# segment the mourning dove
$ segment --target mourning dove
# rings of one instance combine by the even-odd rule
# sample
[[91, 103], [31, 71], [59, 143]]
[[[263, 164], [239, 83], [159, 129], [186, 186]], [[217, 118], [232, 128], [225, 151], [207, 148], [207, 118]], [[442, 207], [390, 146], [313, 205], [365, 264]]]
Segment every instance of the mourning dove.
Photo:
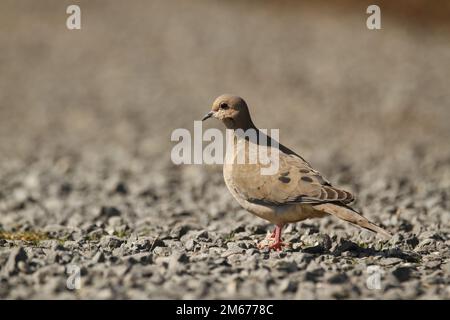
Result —
[[[251, 139], [241, 133], [253, 129], [256, 133], [261, 133], [253, 123], [246, 102], [240, 97], [226, 94], [218, 97], [213, 103], [211, 111], [205, 115], [202, 121], [212, 117], [221, 120], [227, 128], [232, 130], [234, 135], [233, 142], [235, 147], [231, 162], [226, 161], [223, 167], [224, 180], [230, 192], [242, 207], [251, 213], [276, 225], [273, 232], [260, 247], [269, 246], [270, 249], [280, 250], [285, 245], [281, 239], [282, 228], [287, 224], [296, 222], [311, 218], [317, 218], [332, 215], [348, 222], [386, 237], [391, 237], [390, 234], [361, 215], [348, 205], [355, 199], [351, 193], [335, 187], [317, 171], [313, 169], [309, 163], [300, 156], [268, 136], [266, 136], [269, 143], [263, 145], [263, 138]], [[269, 154], [277, 154], [279, 161], [277, 171], [271, 174], [262, 174], [261, 169], [264, 165], [258, 160], [254, 163], [248, 163], [254, 146], [267, 148]], [[237, 157], [244, 153], [245, 163], [236, 161]]]

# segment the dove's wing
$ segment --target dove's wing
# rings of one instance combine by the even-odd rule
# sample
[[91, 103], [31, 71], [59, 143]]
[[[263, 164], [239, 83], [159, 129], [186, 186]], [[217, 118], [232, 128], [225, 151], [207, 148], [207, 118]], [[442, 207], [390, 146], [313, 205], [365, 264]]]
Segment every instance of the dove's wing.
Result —
[[289, 154], [279, 151], [279, 169], [277, 173], [272, 175], [265, 175], [261, 174], [261, 164], [234, 164], [232, 168], [231, 177], [235, 191], [247, 200], [251, 202], [272, 205], [281, 205], [299, 203], [319, 204], [328, 203], [333, 203], [348, 204], [354, 200], [353, 195], [349, 192], [332, 187], [330, 183], [318, 172], [312, 168], [306, 161], [294, 153]]
[[257, 164], [233, 164], [231, 167], [231, 186], [239, 196], [252, 203], [269, 206], [280, 206], [292, 204], [308, 204], [314, 207], [315, 210], [327, 213], [346, 221], [389, 238], [390, 234], [361, 215], [355, 210], [347, 205], [354, 200], [353, 195], [346, 191], [333, 187], [319, 172], [315, 170], [301, 157], [280, 144], [279, 153], [279, 168], [275, 175], [263, 175], [261, 170], [264, 166], [259, 163]]

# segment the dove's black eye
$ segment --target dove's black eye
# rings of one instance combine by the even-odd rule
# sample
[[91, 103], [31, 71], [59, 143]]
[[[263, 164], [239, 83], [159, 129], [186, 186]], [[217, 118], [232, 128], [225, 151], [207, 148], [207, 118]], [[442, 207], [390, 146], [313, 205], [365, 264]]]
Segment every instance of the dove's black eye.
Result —
[[220, 104], [220, 108], [223, 109], [228, 109], [229, 108], [228, 104], [223, 102], [223, 103]]

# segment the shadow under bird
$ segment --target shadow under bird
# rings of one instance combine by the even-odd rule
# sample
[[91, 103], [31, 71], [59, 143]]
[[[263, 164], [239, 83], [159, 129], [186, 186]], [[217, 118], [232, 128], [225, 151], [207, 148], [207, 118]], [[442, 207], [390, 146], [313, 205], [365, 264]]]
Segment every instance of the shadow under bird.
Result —
[[[235, 150], [232, 161], [226, 161], [223, 167], [224, 180], [230, 192], [242, 207], [251, 213], [276, 225], [274, 231], [258, 246], [262, 248], [267, 246], [271, 249], [279, 250], [286, 245], [281, 239], [282, 228], [287, 224], [296, 222], [311, 218], [319, 218], [330, 215], [381, 235], [387, 238], [392, 237], [388, 232], [371, 222], [348, 205], [355, 199], [350, 192], [335, 187], [317, 171], [313, 169], [309, 163], [296, 153], [279, 143], [273, 143], [272, 137], [267, 137], [269, 143], [262, 146], [279, 155], [279, 162], [278, 169], [274, 174], [261, 174], [261, 168], [263, 164], [258, 161], [254, 163], [243, 163], [236, 161], [242, 152], [248, 152], [254, 143], [256, 148], [262, 147], [260, 139], [251, 139], [241, 133], [253, 129], [258, 133], [259, 131], [253, 123], [246, 102], [238, 96], [225, 94], [218, 97], [213, 103], [211, 110], [203, 117], [203, 121], [212, 117], [221, 120], [227, 128], [233, 130]], [[248, 159], [248, 154], [244, 154], [244, 159]]]

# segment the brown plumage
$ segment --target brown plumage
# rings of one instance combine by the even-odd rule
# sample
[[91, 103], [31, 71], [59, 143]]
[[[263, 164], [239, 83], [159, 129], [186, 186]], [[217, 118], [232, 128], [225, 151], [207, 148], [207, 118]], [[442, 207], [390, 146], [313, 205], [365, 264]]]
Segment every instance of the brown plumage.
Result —
[[[271, 247], [280, 250], [282, 243], [280, 239], [281, 229], [285, 224], [300, 221], [306, 219], [331, 215], [386, 237], [390, 237], [389, 233], [369, 221], [348, 205], [355, 199], [350, 192], [335, 187], [299, 155], [281, 144], [277, 146], [272, 138], [268, 137], [269, 146], [262, 145], [258, 138], [254, 139], [246, 137], [240, 131], [252, 129], [259, 133], [252, 121], [247, 105], [242, 98], [230, 95], [222, 95], [215, 100], [211, 110], [202, 120], [212, 117], [222, 120], [227, 128], [235, 131], [233, 162], [224, 164], [224, 178], [227, 186], [232, 194], [243, 207], [250, 212], [273, 223], [277, 226], [273, 234], [274, 242]], [[277, 152], [279, 161], [278, 170], [273, 174], [267, 175], [261, 174], [261, 168], [269, 165], [258, 162], [250, 162], [252, 158], [262, 147], [270, 154]], [[245, 159], [244, 163], [236, 161], [241, 155]]]

